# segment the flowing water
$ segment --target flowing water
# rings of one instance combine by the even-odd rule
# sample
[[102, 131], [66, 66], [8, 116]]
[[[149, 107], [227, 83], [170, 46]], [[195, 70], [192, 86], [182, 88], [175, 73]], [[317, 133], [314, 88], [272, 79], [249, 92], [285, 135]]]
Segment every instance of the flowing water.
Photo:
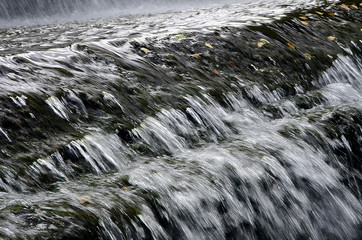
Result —
[[0, 239], [269, 239], [359, 239], [362, 235], [362, 164], [362, 94], [361, 1], [314, 1], [310, 0], [270, 1], [186, 1], [56, 0], [1, 0], [0, 8]]

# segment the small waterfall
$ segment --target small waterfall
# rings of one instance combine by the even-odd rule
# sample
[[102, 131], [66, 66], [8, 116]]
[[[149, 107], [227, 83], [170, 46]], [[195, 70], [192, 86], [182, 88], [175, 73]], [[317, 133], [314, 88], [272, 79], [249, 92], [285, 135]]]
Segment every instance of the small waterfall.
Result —
[[[361, 15], [359, 1], [324, 2], [295, 0], [281, 5], [274, 1], [227, 6], [145, 16], [52, 26], [37, 26], [2, 29], [3, 40], [0, 45], [0, 238], [5, 239], [222, 239], [241, 239], [256, 240], [273, 239], [358, 240], [362, 234], [362, 171], [361, 167], [362, 151], [362, 74], [361, 47], [356, 33], [360, 33]], [[133, 4], [142, 7], [164, 1], [129, 1], [103, 0], [83, 1], [42, 1], [34, 0], [8, 5], [10, 1], [0, 2], [0, 12], [6, 19], [78, 14], [86, 9], [128, 8]], [[202, 30], [192, 30], [196, 23], [212, 22], [215, 16], [230, 16], [230, 25], [217, 22]], [[270, 9], [269, 16], [255, 14], [261, 9]], [[316, 4], [298, 10], [298, 3], [307, 5], [312, 2]], [[241, 12], [245, 19], [236, 21]]]

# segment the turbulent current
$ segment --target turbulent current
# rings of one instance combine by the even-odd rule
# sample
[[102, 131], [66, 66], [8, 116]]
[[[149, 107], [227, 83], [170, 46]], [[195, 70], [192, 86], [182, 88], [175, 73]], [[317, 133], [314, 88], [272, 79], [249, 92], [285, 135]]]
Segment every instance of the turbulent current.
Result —
[[361, 1], [274, 0], [270, 1], [196, 1], [50, 0], [0, 0], [0, 239], [8, 240], [37, 239], [121, 239], [288, 240], [360, 240], [362, 235], [362, 46]]

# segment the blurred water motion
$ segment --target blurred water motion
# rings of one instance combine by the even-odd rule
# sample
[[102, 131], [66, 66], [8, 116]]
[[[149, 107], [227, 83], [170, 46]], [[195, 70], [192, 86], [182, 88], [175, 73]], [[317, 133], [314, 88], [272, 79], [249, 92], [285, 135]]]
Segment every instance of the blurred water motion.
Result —
[[362, 234], [361, 174], [362, 144], [362, 54], [360, 38], [361, 14], [359, 2], [307, 1], [303, 0], [246, 2], [204, 1], [122, 1], [109, 0], [77, 1], [19, 1], [0, 1], [0, 195], [0, 239], [260, 239], [307, 239], [320, 240], [329, 239], [358, 240]]

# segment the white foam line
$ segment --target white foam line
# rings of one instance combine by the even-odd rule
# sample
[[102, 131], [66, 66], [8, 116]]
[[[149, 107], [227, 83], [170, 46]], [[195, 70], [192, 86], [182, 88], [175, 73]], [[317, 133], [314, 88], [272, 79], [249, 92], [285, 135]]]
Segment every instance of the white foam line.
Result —
[[0, 132], [6, 137], [9, 142], [13, 142], [12, 141], [6, 133], [6, 132], [1, 129], [3, 128], [0, 128]]

